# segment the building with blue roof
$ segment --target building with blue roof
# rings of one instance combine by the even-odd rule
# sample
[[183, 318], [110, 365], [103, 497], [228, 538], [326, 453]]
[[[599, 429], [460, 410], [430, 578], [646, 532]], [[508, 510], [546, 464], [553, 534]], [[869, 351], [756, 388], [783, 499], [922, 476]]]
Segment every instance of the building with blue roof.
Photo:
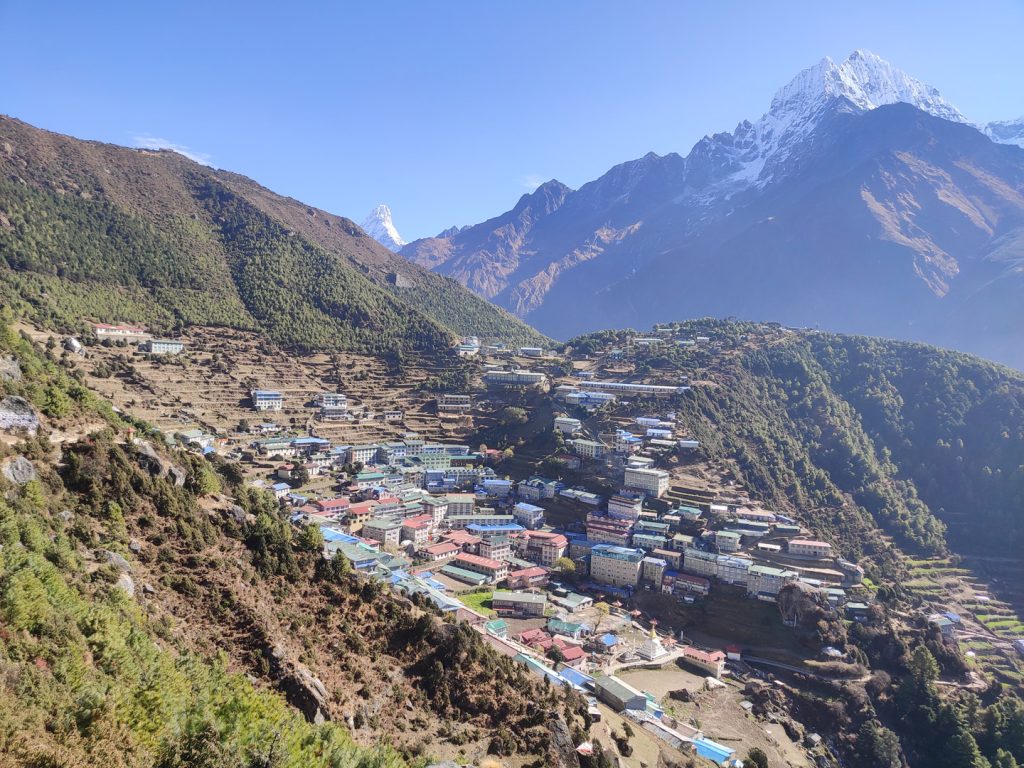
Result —
[[497, 524], [484, 524], [472, 523], [465, 526], [465, 530], [474, 535], [482, 537], [506, 534], [513, 534], [520, 533], [525, 530], [523, 526], [517, 523]]

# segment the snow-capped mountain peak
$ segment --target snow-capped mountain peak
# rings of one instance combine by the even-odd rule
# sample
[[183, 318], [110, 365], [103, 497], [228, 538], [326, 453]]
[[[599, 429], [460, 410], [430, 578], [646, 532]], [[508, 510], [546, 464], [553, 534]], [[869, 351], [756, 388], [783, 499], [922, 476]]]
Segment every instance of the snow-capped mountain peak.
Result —
[[1024, 115], [1016, 120], [996, 121], [986, 124], [982, 129], [985, 134], [994, 142], [1004, 144], [1010, 144], [1024, 147]]
[[839, 64], [826, 57], [816, 65], [802, 71], [776, 92], [768, 111], [755, 123], [742, 121], [732, 133], [703, 138], [687, 160], [714, 159], [717, 169], [703, 169], [701, 176], [717, 177], [718, 181], [705, 197], [710, 200], [724, 194], [728, 196], [750, 186], [763, 186], [784, 173], [786, 161], [803, 141], [812, 135], [825, 116], [833, 111], [865, 112], [884, 105], [905, 102], [942, 119], [966, 123], [966, 118], [935, 89], [910, 76], [871, 52], [857, 50]]
[[770, 113], [806, 108], [814, 104], [838, 98], [844, 98], [860, 111], [867, 111], [888, 104], [900, 102], [908, 103], [935, 116], [957, 122], [968, 122], [964, 116], [935, 89], [910, 76], [870, 51], [856, 50], [839, 65], [827, 57], [816, 65], [799, 73], [793, 80], [777, 92], [773, 100]]
[[362, 227], [365, 232], [378, 242], [393, 251], [398, 251], [406, 242], [401, 237], [393, 223], [391, 210], [387, 205], [382, 203], [374, 208], [363, 222]]

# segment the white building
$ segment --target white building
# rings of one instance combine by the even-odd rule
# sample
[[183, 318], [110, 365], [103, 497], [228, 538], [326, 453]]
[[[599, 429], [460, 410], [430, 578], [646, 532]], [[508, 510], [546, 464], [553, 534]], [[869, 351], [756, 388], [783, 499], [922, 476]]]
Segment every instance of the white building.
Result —
[[514, 506], [512, 511], [515, 521], [519, 524], [528, 529], [536, 529], [543, 525], [544, 521], [544, 508], [523, 502], [519, 502]]
[[822, 541], [806, 539], [794, 539], [789, 541], [787, 550], [789, 554], [817, 558], [825, 558], [830, 556], [832, 548], [830, 544]]
[[491, 386], [501, 386], [505, 387], [518, 386], [536, 386], [545, 382], [547, 377], [544, 373], [531, 371], [523, 369], [516, 369], [507, 371], [499, 370], [488, 371], [483, 376], [485, 383]]
[[280, 411], [283, 407], [283, 397], [280, 392], [269, 390], [252, 390], [250, 394], [253, 407], [258, 411]]
[[439, 413], [464, 413], [470, 411], [472, 407], [472, 400], [471, 395], [465, 394], [442, 394], [437, 401], [437, 409]]
[[591, 459], [599, 459], [603, 457], [607, 449], [604, 444], [596, 441], [584, 439], [577, 439], [568, 441], [574, 452], [582, 458]]
[[740, 548], [741, 538], [741, 534], [733, 531], [720, 530], [715, 533], [715, 542], [721, 552], [737, 552]]
[[582, 431], [582, 422], [578, 419], [564, 416], [554, 418], [554, 428], [558, 431], [565, 435], [572, 435]]
[[184, 342], [166, 339], [151, 339], [141, 343], [139, 347], [141, 352], [152, 354], [178, 354], [182, 352], [184, 348]]
[[628, 586], [635, 587], [639, 581], [641, 564], [645, 554], [643, 550], [605, 544], [597, 544], [591, 550], [590, 576], [596, 582], [615, 586]]
[[624, 477], [624, 483], [627, 487], [641, 491], [649, 495], [659, 498], [668, 491], [670, 478], [669, 473], [663, 470], [635, 467], [626, 467]]
[[635, 521], [639, 518], [642, 507], [642, 503], [643, 499], [642, 495], [621, 493], [611, 497], [608, 502], [608, 513], [609, 517], [618, 519]]
[[142, 340], [147, 339], [151, 336], [146, 330], [138, 326], [124, 325], [115, 325], [100, 323], [93, 325], [95, 334], [99, 339], [126, 340]]
[[684, 386], [671, 386], [605, 381], [592, 381], [587, 384], [588, 390], [599, 392], [607, 392], [619, 394], [633, 394], [659, 396], [667, 396], [682, 393], [689, 389]]

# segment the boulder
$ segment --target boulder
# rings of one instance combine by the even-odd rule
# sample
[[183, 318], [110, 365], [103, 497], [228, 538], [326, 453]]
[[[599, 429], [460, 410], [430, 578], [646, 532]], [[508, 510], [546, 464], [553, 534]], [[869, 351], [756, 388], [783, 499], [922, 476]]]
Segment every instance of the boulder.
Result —
[[99, 554], [101, 559], [114, 566], [120, 573], [132, 573], [132, 565], [121, 555], [109, 550], [101, 550]]
[[169, 476], [176, 486], [183, 486], [187, 477], [186, 470], [174, 464], [168, 459], [160, 455], [149, 441], [136, 437], [131, 440], [138, 452], [139, 465], [146, 469], [152, 474], [159, 477]]
[[39, 429], [40, 423], [36, 410], [23, 398], [18, 396], [8, 396], [0, 400], [0, 431], [17, 432], [26, 432], [33, 437]]
[[18, 485], [23, 485], [29, 482], [37, 479], [37, 474], [31, 461], [23, 456], [16, 456], [5, 461], [0, 469], [0, 473], [9, 481]]
[[301, 711], [308, 721], [314, 724], [320, 724], [329, 719], [329, 695], [323, 683], [311, 673], [309, 669], [300, 663], [295, 663], [293, 672], [282, 681], [282, 687], [286, 697], [290, 703]]
[[2, 355], [0, 358], [0, 381], [17, 382], [21, 380], [22, 376], [21, 370], [18, 361], [10, 355]]
[[135, 593], [135, 586], [134, 581], [131, 576], [126, 573], [122, 573], [117, 580], [115, 584], [116, 587], [124, 592], [130, 597], [134, 597]]

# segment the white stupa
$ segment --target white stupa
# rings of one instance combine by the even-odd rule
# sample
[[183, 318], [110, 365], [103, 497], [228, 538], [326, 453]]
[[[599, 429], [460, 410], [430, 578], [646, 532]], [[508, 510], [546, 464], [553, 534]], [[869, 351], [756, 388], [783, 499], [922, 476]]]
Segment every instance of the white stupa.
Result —
[[651, 661], [656, 660], [664, 656], [668, 655], [668, 651], [663, 646], [655, 631], [654, 625], [652, 626], [649, 637], [644, 642], [637, 650], [637, 655], [642, 658]]

